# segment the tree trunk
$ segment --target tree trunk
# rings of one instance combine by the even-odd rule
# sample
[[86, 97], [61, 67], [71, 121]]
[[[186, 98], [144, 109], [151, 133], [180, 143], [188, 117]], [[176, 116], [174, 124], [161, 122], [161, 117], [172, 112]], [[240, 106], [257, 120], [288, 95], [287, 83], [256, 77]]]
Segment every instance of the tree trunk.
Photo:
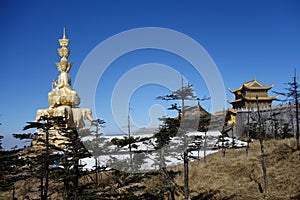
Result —
[[247, 116], [247, 143], [246, 152], [246, 156], [250, 155], [249, 154], [250, 142], [251, 141], [250, 136], [250, 131], [249, 116], [250, 118], [249, 113], [250, 112], [248, 107]]
[[13, 200], [15, 200], [15, 186], [13, 186], [12, 199]]
[[263, 136], [263, 132], [261, 126], [262, 122], [261, 124], [261, 119], [259, 107], [258, 102], [258, 96], [256, 96], [256, 100], [258, 116], [259, 133], [259, 140], [261, 148], [261, 159], [263, 174], [265, 190], [265, 193], [268, 193], [269, 191], [268, 181], [267, 177], [266, 164], [264, 151]]
[[184, 151], [184, 184], [185, 182], [184, 192], [185, 200], [189, 200], [189, 180], [188, 173], [189, 175], [188, 162], [188, 152], [186, 148]]
[[186, 136], [184, 120], [185, 120], [185, 110], [184, 106], [185, 106], [184, 100], [185, 98], [183, 95], [183, 89], [184, 91], [183, 84], [183, 78], [182, 80], [182, 88], [181, 105], [182, 106], [181, 113], [182, 115], [181, 120], [181, 128], [183, 132], [184, 146], [184, 159], [183, 157], [184, 163], [184, 198], [186, 200], [190, 199], [189, 198], [189, 179], [188, 174], [189, 176], [188, 161], [188, 153], [187, 140]]
[[46, 130], [46, 153], [45, 170], [45, 180], [44, 195], [43, 193], [44, 197], [44, 198], [42, 199], [47, 200], [48, 195], [49, 179], [49, 175], [50, 171], [49, 166], [49, 153], [50, 155], [49, 146], [49, 132], [50, 131]]
[[44, 198], [44, 190], [43, 183], [44, 185], [43, 180], [43, 176], [41, 176], [40, 181], [40, 194], [41, 200], [45, 199]]
[[266, 165], [264, 150], [264, 148], [263, 139], [261, 138], [258, 140], [260, 141], [261, 151], [261, 159], [262, 165], [263, 175], [265, 188], [265, 192], [268, 193], [269, 189], [267, 176]]
[[295, 98], [296, 114], [296, 138], [297, 150], [300, 150], [299, 141], [299, 106], [298, 97], [299, 99], [298, 94], [298, 90], [296, 78], [296, 74], [295, 72], [294, 81], [294, 86]]
[[234, 128], [233, 126], [231, 130], [232, 136], [232, 148], [235, 148], [235, 144], [234, 137], [233, 128]]
[[207, 141], [207, 134], [206, 136], [207, 132], [205, 130], [205, 134], [204, 138], [205, 136], [204, 141], [204, 163], [206, 163], [206, 155]]
[[95, 163], [96, 171], [95, 175], [96, 175], [95, 179], [96, 183], [96, 188], [97, 188], [99, 184], [98, 175], [98, 161], [96, 157], [95, 158]]

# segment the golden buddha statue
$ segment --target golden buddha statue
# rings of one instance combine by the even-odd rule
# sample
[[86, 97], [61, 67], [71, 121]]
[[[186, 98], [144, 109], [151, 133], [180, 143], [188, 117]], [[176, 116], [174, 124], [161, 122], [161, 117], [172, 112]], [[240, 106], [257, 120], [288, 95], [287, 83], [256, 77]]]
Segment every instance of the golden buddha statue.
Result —
[[73, 64], [68, 62], [68, 57], [70, 53], [70, 51], [67, 47], [69, 43], [69, 39], [66, 38], [65, 32], [64, 30], [63, 38], [59, 40], [59, 42], [61, 46], [62, 47], [58, 49], [58, 52], [61, 58], [60, 62], [55, 64], [60, 72], [60, 74], [58, 77], [58, 81], [54, 80], [53, 84], [52, 82], [52, 87], [53, 87], [52, 91], [48, 93], [48, 99], [50, 106], [50, 108], [54, 108], [62, 105], [67, 106], [74, 107], [79, 105], [80, 103], [80, 98], [77, 93], [71, 86], [71, 79], [68, 73], [72, 65]]

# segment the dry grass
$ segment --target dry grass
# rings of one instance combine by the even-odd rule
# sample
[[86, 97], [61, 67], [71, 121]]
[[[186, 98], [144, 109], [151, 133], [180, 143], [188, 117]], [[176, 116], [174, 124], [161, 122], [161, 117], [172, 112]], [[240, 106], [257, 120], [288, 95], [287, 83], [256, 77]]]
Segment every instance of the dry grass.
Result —
[[[236, 200], [245, 199], [267, 199], [271, 200], [292, 199], [300, 199], [300, 152], [295, 150], [296, 147], [294, 139], [287, 139], [283, 140], [270, 140], [264, 142], [266, 155], [267, 172], [270, 189], [268, 193], [260, 193], [259, 186], [264, 187], [261, 164], [260, 146], [257, 140], [251, 146], [249, 157], [246, 156], [245, 149], [227, 149], [225, 158], [221, 158], [221, 152], [209, 155], [206, 163], [195, 161], [190, 163], [189, 168], [189, 183], [190, 195], [192, 200], [201, 199], [232, 199]], [[31, 179], [17, 183], [16, 196], [22, 199], [26, 195], [37, 198], [38, 196], [38, 188], [39, 182], [35, 179]], [[151, 179], [146, 179], [143, 185], [154, 190], [162, 183], [158, 176]], [[179, 176], [177, 176], [175, 180], [178, 185], [184, 186], [183, 173]], [[0, 194], [0, 199], [11, 199], [11, 191]], [[105, 173], [101, 175], [101, 180], [107, 184], [109, 178]], [[183, 171], [183, 164], [171, 169], [174, 171]], [[61, 199], [58, 194], [53, 193], [50, 199]], [[177, 199], [184, 199], [180, 195], [181, 191], [177, 190]], [[51, 190], [60, 186], [58, 185], [52, 185]], [[89, 179], [80, 181], [89, 182]]]
[[[23, 200], [25, 196], [29, 196], [31, 200], [36, 200], [40, 199], [39, 196], [40, 194], [39, 189], [40, 183], [38, 179], [36, 178], [30, 178], [25, 180], [19, 181], [16, 183], [15, 184], [15, 194], [14, 196], [19, 200]], [[49, 199], [58, 200], [58, 199], [62, 199], [60, 194], [57, 192], [58, 187], [59, 188], [63, 186], [60, 184], [54, 183], [50, 183], [51, 185], [48, 192], [49, 196]], [[13, 195], [13, 191], [12, 190], [10, 191], [0, 193], [0, 200], [11, 200]]]
[[[256, 140], [251, 146], [250, 153], [247, 157], [244, 149], [235, 150], [231, 149], [226, 150], [226, 154], [225, 158], [221, 158], [221, 152], [208, 156], [206, 164], [197, 161], [190, 163], [190, 171], [189, 173], [190, 181], [189, 185], [190, 189], [191, 197], [199, 196], [199, 199], [273, 199], [300, 199], [300, 152], [295, 150], [295, 139], [287, 139], [285, 140], [272, 140], [264, 142], [265, 146], [268, 180], [270, 188], [269, 193], [261, 193], [259, 189], [259, 184], [264, 189], [264, 185], [261, 166], [260, 145]], [[183, 185], [183, 177], [178, 177], [176, 181], [181, 185]], [[178, 166], [177, 169], [182, 171], [182, 166]]]

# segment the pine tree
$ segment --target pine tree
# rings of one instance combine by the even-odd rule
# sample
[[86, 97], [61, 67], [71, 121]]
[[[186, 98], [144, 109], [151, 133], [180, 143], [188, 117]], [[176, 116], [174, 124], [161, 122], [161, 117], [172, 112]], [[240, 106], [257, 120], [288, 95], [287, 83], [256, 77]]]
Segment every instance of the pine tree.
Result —
[[154, 134], [153, 138], [155, 138], [155, 149], [158, 150], [159, 158], [159, 165], [162, 172], [159, 176], [163, 178], [164, 186], [160, 185], [160, 194], [163, 193], [168, 192], [169, 196], [169, 199], [175, 200], [175, 189], [180, 187], [174, 182], [175, 175], [174, 177], [173, 174], [167, 170], [165, 156], [167, 155], [166, 150], [168, 150], [167, 147], [169, 145], [172, 138], [175, 137], [178, 132], [180, 121], [178, 118], [165, 118], [165, 117], [159, 119], [163, 122], [159, 129], [157, 133]]
[[[203, 132], [205, 133], [204, 138], [203, 146], [204, 150], [204, 156], [203, 160], [205, 164], [206, 162], [206, 153], [207, 139], [207, 135], [206, 135], [210, 125], [211, 117], [209, 114], [204, 114], [206, 115], [200, 115], [198, 130], [198, 131]], [[199, 155], [199, 151], [202, 144], [199, 144], [198, 153]]]
[[83, 158], [91, 157], [91, 155], [84, 146], [80, 139], [77, 129], [73, 128], [63, 128], [60, 133], [65, 137], [65, 139], [61, 146], [60, 150], [58, 151], [58, 155], [55, 161], [58, 167], [53, 169], [51, 178], [57, 182], [62, 182], [64, 186], [62, 189], [63, 198], [68, 200], [75, 199], [79, 199], [86, 194], [85, 193], [86, 185], [81, 185], [79, 181], [80, 179], [89, 173], [83, 169], [85, 165], [80, 162]]
[[[12, 189], [12, 199], [16, 198], [15, 197], [15, 185], [18, 181], [23, 180], [25, 180], [32, 176], [32, 169], [30, 168], [30, 164], [29, 160], [24, 157], [25, 156], [23, 150], [25, 149], [17, 149], [16, 150], [17, 146], [14, 146], [12, 151], [0, 151], [1, 155], [0, 156], [0, 175], [0, 190], [4, 189], [6, 186], [6, 189]], [[21, 140], [32, 140], [33, 136], [33, 134], [28, 133], [26, 134], [13, 134], [14, 137]]]
[[88, 137], [92, 137], [92, 139], [84, 140], [83, 143], [84, 145], [89, 151], [93, 156], [95, 160], [95, 163], [94, 170], [91, 171], [91, 173], [95, 173], [95, 179], [93, 180], [95, 184], [96, 189], [100, 181], [99, 180], [98, 173], [101, 172], [106, 169], [106, 166], [100, 166], [100, 156], [108, 152], [108, 151], [110, 144], [107, 138], [101, 136], [104, 134], [100, 132], [106, 122], [103, 120], [98, 119], [93, 121], [89, 130], [84, 130], [85, 134], [81, 133], [80, 132], [80, 137], [83, 138], [87, 136]]
[[25, 163], [24, 159], [20, 158], [20, 156], [21, 150], [17, 149], [19, 150], [0, 150], [0, 192], [11, 190], [13, 190], [12, 195], [14, 199], [14, 192], [15, 188], [14, 185], [17, 181], [25, 179], [29, 177], [30, 175], [21, 167], [25, 165]]
[[289, 87], [285, 88], [286, 92], [274, 92], [277, 94], [281, 95], [285, 97], [285, 99], [281, 101], [288, 102], [293, 102], [295, 106], [296, 124], [296, 133], [295, 137], [296, 137], [297, 150], [300, 150], [299, 137], [299, 105], [300, 91], [300, 87], [297, 81], [296, 70], [295, 70], [294, 74], [293, 81], [286, 83], [288, 86]]
[[14, 137], [21, 139], [36, 139], [37, 150], [33, 149], [25, 152], [30, 155], [32, 153], [34, 154], [30, 156], [25, 157], [27, 164], [29, 167], [29, 171], [31, 171], [32, 175], [40, 180], [40, 188], [39, 186], [41, 200], [47, 200], [48, 198], [49, 185], [50, 173], [50, 167], [54, 161], [57, 156], [52, 153], [58, 149], [54, 144], [54, 143], [50, 141], [51, 136], [51, 131], [56, 130], [57, 131], [66, 125], [64, 117], [52, 117], [44, 116], [40, 118], [40, 122], [29, 122], [22, 130], [34, 129], [38, 129], [38, 132], [34, 134], [28, 133], [30, 134], [15, 134]]
[[[90, 186], [90, 184], [81, 184], [80, 179], [89, 173], [83, 169], [84, 165], [81, 163], [81, 159], [86, 158], [91, 156], [82, 143], [78, 132], [76, 128], [67, 127], [66, 119], [63, 117], [48, 117], [46, 116], [41, 118], [40, 122], [29, 122], [27, 126], [24, 127], [24, 130], [34, 128], [39, 130], [36, 134], [17, 134], [16, 137], [22, 139], [35, 136], [34, 140], [36, 141], [33, 151], [29, 150], [26, 153], [31, 156], [24, 156], [28, 167], [31, 171], [31, 175], [34, 177], [39, 178], [40, 182], [40, 196], [42, 200], [47, 200], [49, 195], [50, 179], [58, 183], [62, 183], [64, 187], [55, 191], [56, 192], [61, 192], [64, 199], [70, 200], [73, 199], [79, 199], [83, 197], [96, 197], [95, 193], [86, 193]], [[63, 137], [56, 137], [60, 135]], [[56, 142], [60, 139], [59, 143]]]
[[[187, 200], [189, 199], [189, 185], [188, 187], [189, 181], [188, 176], [189, 172], [188, 168], [189, 166], [188, 149], [187, 145], [188, 143], [186, 134], [187, 130], [197, 130], [198, 128], [199, 121], [196, 123], [189, 124], [189, 126], [187, 126], [189, 122], [188, 117], [185, 116], [185, 108], [186, 110], [185, 101], [188, 100], [200, 100], [194, 94], [194, 92], [191, 83], [186, 86], [183, 85], [183, 78], [182, 80], [182, 86], [181, 88], [177, 90], [172, 92], [173, 93], [169, 95], [161, 96], [157, 97], [157, 99], [170, 101], [168, 100], [177, 100], [181, 101], [181, 106], [177, 106], [177, 104], [172, 104], [172, 107], [169, 109], [177, 110], [179, 114], [180, 124], [180, 126], [178, 130], [178, 134], [183, 140], [183, 151], [184, 173], [184, 199]], [[197, 125], [195, 128], [195, 124]], [[197, 117], [196, 120], [198, 120]]]

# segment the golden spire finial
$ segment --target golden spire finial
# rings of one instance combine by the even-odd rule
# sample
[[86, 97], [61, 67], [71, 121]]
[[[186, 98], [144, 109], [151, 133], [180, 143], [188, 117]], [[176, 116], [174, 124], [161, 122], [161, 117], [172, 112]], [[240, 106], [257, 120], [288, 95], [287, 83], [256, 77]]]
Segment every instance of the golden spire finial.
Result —
[[58, 48], [58, 53], [60, 57], [61, 58], [59, 63], [56, 63], [56, 64], [60, 71], [61, 66], [67, 66], [67, 69], [66, 67], [65, 72], [68, 72], [70, 69], [72, 65], [73, 64], [68, 62], [68, 58], [70, 53], [70, 49], [67, 47], [69, 44], [70, 40], [66, 38], [66, 29], [64, 26], [63, 33], [63, 38], [61, 39], [59, 39], [59, 41], [61, 48]]
[[63, 32], [63, 39], [66, 39], [66, 27], [64, 27]]
[[59, 42], [62, 47], [66, 47], [70, 44], [69, 43], [70, 40], [66, 38], [66, 29], [64, 26], [63, 33], [63, 38], [58, 40], [60, 41]]

